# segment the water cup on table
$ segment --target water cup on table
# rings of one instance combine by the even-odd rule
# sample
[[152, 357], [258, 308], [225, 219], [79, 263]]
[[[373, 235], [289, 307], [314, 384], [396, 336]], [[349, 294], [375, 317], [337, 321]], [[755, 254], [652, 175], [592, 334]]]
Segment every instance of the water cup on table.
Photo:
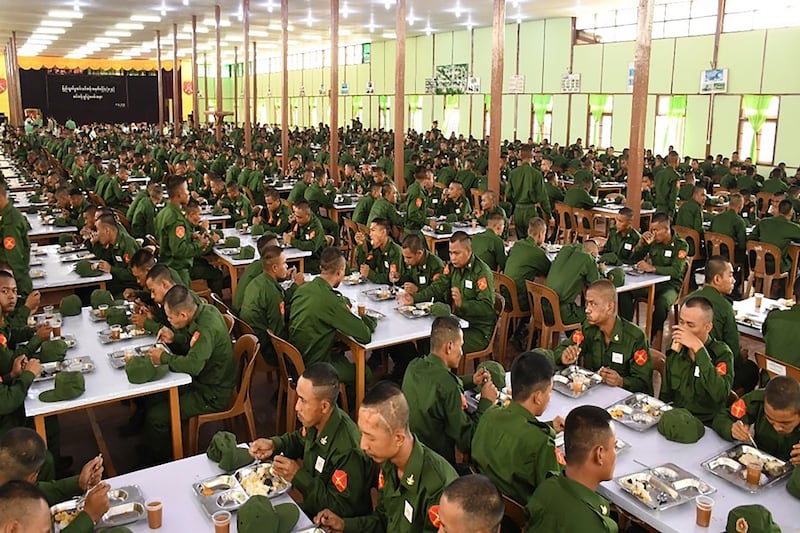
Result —
[[163, 506], [161, 501], [151, 501], [146, 503], [145, 507], [147, 511], [148, 521], [148, 525], [150, 529], [160, 529], [162, 526], [162, 514]]
[[114, 324], [116, 325], [112, 325], [110, 329], [111, 333], [110, 335], [111, 339], [118, 340], [121, 338], [122, 327], [123, 326], [119, 325]]
[[746, 480], [747, 484], [759, 487], [763, 468], [762, 463], [754, 462], [747, 464], [746, 469]]
[[702, 527], [709, 527], [711, 519], [711, 516], [714, 504], [714, 500], [707, 496], [698, 496], [696, 499], [696, 525]]
[[212, 515], [212, 520], [214, 524], [215, 529], [215, 533], [229, 533], [230, 529], [231, 513], [228, 511], [218, 511]]
[[762, 305], [764, 295], [761, 293], [755, 293], [754, 295], [755, 303], [755, 307], [756, 309], [760, 309]]
[[52, 333], [54, 338], [60, 338], [62, 333], [61, 334], [61, 329], [62, 323], [60, 319], [54, 319], [51, 323], [52, 329]]

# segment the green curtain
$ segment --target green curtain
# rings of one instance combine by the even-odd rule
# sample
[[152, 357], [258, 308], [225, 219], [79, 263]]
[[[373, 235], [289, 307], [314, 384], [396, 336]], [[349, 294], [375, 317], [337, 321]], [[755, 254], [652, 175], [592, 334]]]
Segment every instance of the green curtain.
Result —
[[309, 109], [316, 109], [317, 107], [317, 97], [310, 97], [309, 100]]
[[449, 109], [451, 110], [459, 108], [459, 96], [457, 95], [450, 94], [446, 96], [445, 105], [445, 109]]
[[363, 108], [363, 96], [354, 96], [352, 100], [352, 113], [355, 118], [358, 114]]
[[609, 95], [597, 94], [589, 94], [589, 104], [591, 116], [594, 120], [594, 129], [592, 139], [594, 139], [586, 144], [599, 144], [599, 132], [600, 122], [608, 101]]
[[422, 106], [423, 101], [422, 96], [418, 95], [410, 95], [409, 98], [409, 107], [412, 112], [417, 111], [423, 109], [423, 104]]
[[[667, 114], [667, 125], [664, 131], [664, 136], [662, 145], [665, 149], [671, 144], [678, 144], [678, 139], [674, 138], [674, 134], [678, 131], [680, 122], [686, 115], [686, 108], [687, 96], [683, 95], [679, 96], [670, 96]], [[681, 147], [677, 147], [679, 151]]]
[[294, 97], [290, 99], [290, 107], [295, 110], [299, 108], [300, 103], [300, 99], [298, 97]]
[[490, 112], [491, 104], [491, 95], [489, 94], [485, 94], [484, 97], [484, 103], [485, 109], [487, 113]]
[[385, 95], [380, 95], [379, 98], [379, 109], [384, 110], [389, 110], [391, 107], [390, 100], [389, 96]]
[[541, 133], [544, 125], [546, 113], [552, 102], [552, 95], [532, 95], [532, 101], [535, 119], [538, 126], [535, 139], [536, 144], [537, 143], [541, 142]]
[[757, 162], [757, 136], [766, 121], [766, 113], [769, 108], [773, 96], [769, 95], [744, 95], [742, 103], [744, 114], [752, 128], [754, 133], [751, 141], [750, 156], [753, 162]]

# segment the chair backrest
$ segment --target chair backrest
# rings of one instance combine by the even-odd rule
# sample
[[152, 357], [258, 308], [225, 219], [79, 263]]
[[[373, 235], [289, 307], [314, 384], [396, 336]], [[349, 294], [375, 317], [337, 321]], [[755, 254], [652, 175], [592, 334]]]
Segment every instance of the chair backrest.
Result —
[[211, 295], [212, 293], [210, 288], [206, 287], [205, 289], [200, 290], [196, 290], [192, 289], [198, 297], [206, 303], [211, 303]]
[[552, 289], [543, 284], [527, 280], [525, 282], [529, 300], [530, 307], [533, 311], [534, 315], [534, 323], [540, 327], [546, 324], [542, 308], [543, 301], [547, 301], [552, 309], [553, 321], [552, 325], [559, 326], [563, 324], [560, 309], [560, 304], [558, 294]]
[[734, 239], [730, 236], [720, 233], [708, 231], [704, 233], [706, 243], [707, 253], [707, 257], [711, 257], [719, 255], [726, 257], [731, 264], [734, 264], [734, 253], [736, 245]]
[[574, 232], [574, 216], [571, 207], [562, 202], [556, 202], [554, 206], [558, 225], [561, 244], [570, 244], [573, 240], [572, 236]]
[[514, 524], [521, 531], [525, 531], [526, 521], [527, 521], [525, 509], [523, 505], [506, 495], [502, 495], [505, 508], [504, 512], [504, 516]]
[[[782, 256], [781, 251], [777, 246], [760, 241], [747, 241], [746, 246], [747, 255], [752, 258], [753, 253], [755, 257], [755, 262], [750, 261], [751, 272], [757, 277], [766, 277], [781, 273], [781, 260]], [[771, 256], [775, 267], [774, 273], [768, 275], [766, 264], [766, 260], [767, 256]]]
[[253, 372], [257, 359], [257, 355], [260, 351], [260, 344], [258, 338], [254, 335], [247, 334], [240, 337], [236, 341], [233, 348], [235, 360], [237, 364], [237, 384], [233, 405], [242, 404], [249, 399], [249, 393]]
[[225, 304], [220, 295], [212, 292], [210, 296], [214, 306], [223, 314], [228, 313], [233, 314], [231, 310], [227, 304]]
[[251, 204], [251, 206], [255, 206], [256, 204], [252, 192], [249, 187], [243, 187], [242, 189]]
[[502, 273], [496, 272], [493, 273], [495, 284], [495, 291], [503, 294], [504, 289], [508, 296], [505, 302], [506, 304], [506, 309], [509, 313], [509, 317], [527, 316], [530, 312], [520, 311], [519, 297], [516, 284], [512, 278]]
[[697, 260], [701, 259], [703, 255], [702, 243], [699, 234], [696, 229], [678, 225], [673, 225], [672, 228], [679, 236], [688, 242], [693, 246], [694, 252], [692, 259]]
[[650, 354], [653, 364], [653, 392], [655, 397], [658, 398], [660, 394], [661, 386], [663, 382], [663, 377], [665, 374], [666, 368], [666, 356], [664, 352], [655, 349], [651, 347], [650, 350]]
[[594, 227], [594, 219], [595, 221], [594, 213], [590, 210], [579, 208], [572, 208], [573, 218], [575, 222], [573, 227], [578, 238], [582, 241], [590, 238], [595, 235], [593, 234]]
[[481, 198], [485, 191], [481, 189], [477, 188], [470, 188], [470, 192], [472, 199], [472, 207], [474, 212], [480, 205]]
[[800, 381], [800, 368], [794, 366], [759, 352], [755, 352], [755, 356], [756, 362], [759, 368], [764, 370], [768, 373], [770, 378], [780, 375], [781, 376], [788, 376]]
[[688, 256], [687, 261], [686, 273], [685, 272], [678, 301], [682, 302], [685, 297], [690, 291], [690, 281], [693, 274], [693, 258]]
[[[297, 398], [295, 388], [296, 384], [293, 376], [299, 376], [304, 372], [305, 366], [302, 356], [297, 348], [287, 341], [277, 336], [272, 331], [268, 331], [269, 336], [277, 356], [279, 367], [279, 379], [285, 381], [287, 394], [286, 403], [286, 431], [291, 432], [295, 430], [297, 419], [294, 409]], [[294, 372], [289, 372], [288, 363], [292, 366]], [[281, 416], [281, 413], [276, 413], [277, 418]]]
[[254, 329], [246, 322], [240, 318], [235, 315], [231, 314], [234, 319], [234, 327], [232, 332], [235, 339], [236, 337], [237, 339], [243, 335], [255, 335]]
[[369, 226], [360, 223], [356, 223], [357, 225], [358, 231], [362, 233], [365, 237], [369, 238]]
[[228, 313], [222, 313], [222, 316], [226, 323], [228, 330], [229, 335], [232, 333], [233, 327], [235, 323], [235, 318], [232, 314]]
[[763, 218], [763, 217], [768, 211], [770, 207], [775, 199], [775, 194], [768, 192], [761, 192], [756, 194], [756, 206], [759, 218]]
[[116, 208], [112, 208], [112, 211], [119, 224], [120, 223], [130, 234], [131, 230], [131, 226], [124, 212]]
[[333, 245], [335, 241], [334, 237], [330, 235], [325, 235], [325, 237], [326, 243], [328, 247], [333, 246]]

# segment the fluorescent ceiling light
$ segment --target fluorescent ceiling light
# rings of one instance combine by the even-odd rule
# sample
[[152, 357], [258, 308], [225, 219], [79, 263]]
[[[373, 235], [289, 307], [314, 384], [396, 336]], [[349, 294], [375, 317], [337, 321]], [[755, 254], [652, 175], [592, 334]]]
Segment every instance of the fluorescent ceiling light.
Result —
[[111, 37], [129, 37], [133, 34], [129, 31], [113, 30], [109, 30], [105, 32], [105, 35]]
[[244, 36], [239, 34], [226, 34], [225, 39], [226, 41], [239, 42], [243, 42], [244, 40]]
[[385, 32], [381, 34], [381, 37], [387, 39], [395, 39], [397, 38], [395, 33], [393, 32]]
[[187, 33], [183, 33], [179, 32], [178, 34], [177, 32], [177, 39], [180, 40], [191, 40], [192, 37], [191, 34]]
[[52, 10], [48, 12], [48, 17], [56, 19], [83, 19], [83, 13], [79, 11], [69, 10]]
[[310, 41], [322, 41], [323, 39], [324, 38], [320, 35], [316, 34], [304, 34], [299, 37], [303, 40]]
[[114, 58], [112, 59], [119, 60], [130, 60], [131, 58], [131, 56], [127, 55], [117, 55], [112, 57]]
[[[215, 27], [216, 23], [215, 18], [210, 17], [203, 20], [202, 23], [203, 25], [211, 27]], [[221, 16], [220, 23], [220, 27], [230, 27], [232, 22], [226, 18]]]
[[68, 28], [73, 26], [72, 22], [67, 20], [42, 20], [40, 25], [44, 27], [59, 27]]
[[161, 21], [161, 17], [157, 15], [134, 15], [130, 17], [130, 21], [137, 22], [152, 22], [157, 23]]
[[[197, 27], [196, 32], [199, 33], [205, 33], [203, 34], [209, 33], [209, 29], [205, 26], [201, 24], [198, 24]], [[192, 25], [190, 24], [184, 24], [182, 30], [184, 32], [191, 33], [192, 31]]]
[[120, 42], [119, 38], [113, 37], [97, 37], [93, 40], [98, 43], [111, 43], [115, 44]]
[[[282, 31], [282, 27], [280, 23], [273, 23], [268, 26], [269, 30], [278, 32]], [[295, 30], [292, 24], [288, 24], [287, 29], [287, 30], [291, 32]]]
[[110, 47], [111, 45], [110, 43], [100, 42], [96, 42], [98, 43], [94, 43], [94, 47], [98, 49], [105, 49]]
[[263, 38], [268, 36], [268, 32], [260, 30], [251, 30], [249, 33], [250, 37], [259, 37]]
[[115, 25], [116, 29], [123, 30], [144, 30], [144, 24], [138, 23], [122, 22]]
[[64, 34], [65, 32], [64, 28], [43, 27], [39, 27], [32, 33], [37, 34]]
[[27, 39], [27, 42], [34, 42], [45, 43], [49, 44], [57, 40], [55, 36], [32, 36]]

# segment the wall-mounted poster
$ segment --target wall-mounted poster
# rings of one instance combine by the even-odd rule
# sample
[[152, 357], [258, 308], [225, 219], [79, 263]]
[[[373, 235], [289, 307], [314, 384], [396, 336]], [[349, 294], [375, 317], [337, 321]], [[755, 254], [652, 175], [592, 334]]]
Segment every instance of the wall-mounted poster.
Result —
[[524, 85], [525, 79], [524, 75], [515, 74], [510, 76], [508, 93], [519, 94], [524, 93]]
[[561, 93], [576, 93], [580, 92], [580, 74], [567, 73], [561, 76]]
[[727, 92], [728, 76], [728, 69], [711, 69], [702, 71], [701, 75], [700, 90], [699, 92], [703, 94], [718, 93], [723, 93]]
[[367, 83], [365, 91], [366, 94], [373, 94], [374, 92], [374, 86], [373, 81], [369, 80]]

